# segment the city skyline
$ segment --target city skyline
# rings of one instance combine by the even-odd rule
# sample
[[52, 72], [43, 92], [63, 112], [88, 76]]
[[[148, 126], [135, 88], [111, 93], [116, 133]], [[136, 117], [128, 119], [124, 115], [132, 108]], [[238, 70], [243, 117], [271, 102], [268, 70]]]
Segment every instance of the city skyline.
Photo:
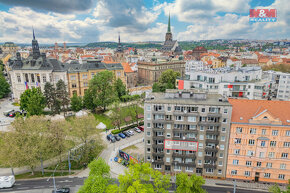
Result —
[[[210, 0], [198, 1], [179, 0], [171, 1], [160, 1], [152, 0], [146, 1], [124, 0], [121, 5], [117, 0], [102, 1], [89, 0], [83, 1], [76, 0], [72, 1], [62, 0], [48, 2], [31, 0], [23, 2], [16, 0], [0, 0], [0, 22], [1, 26], [5, 26], [0, 31], [0, 42], [12, 41], [19, 43], [30, 43], [32, 27], [35, 29], [38, 40], [44, 44], [58, 42], [86, 43], [104, 41], [117, 41], [118, 33], [121, 32], [121, 41], [126, 42], [151, 41], [163, 41], [167, 27], [168, 15], [170, 11], [173, 38], [180, 41], [221, 39], [289, 39], [289, 12], [287, 12], [287, 0], [269, 0], [265, 1], [257, 0], [248, 0], [214, 1]], [[277, 9], [278, 16], [277, 22], [271, 23], [249, 23], [249, 10], [254, 8], [270, 8]]]

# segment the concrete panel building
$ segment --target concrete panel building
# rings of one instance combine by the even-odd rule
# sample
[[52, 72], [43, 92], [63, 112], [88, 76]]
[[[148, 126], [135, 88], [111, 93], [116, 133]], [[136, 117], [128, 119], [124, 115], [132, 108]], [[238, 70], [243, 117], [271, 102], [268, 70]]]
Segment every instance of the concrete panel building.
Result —
[[227, 155], [231, 114], [231, 105], [226, 100], [221, 98], [221, 95], [207, 93], [195, 90], [167, 90], [166, 93], [152, 93], [145, 101], [144, 107], [145, 145], [145, 161], [150, 162], [153, 168], [167, 174], [174, 174], [182, 171], [191, 174], [195, 174], [203, 176], [218, 178], [225, 178], [226, 174]]

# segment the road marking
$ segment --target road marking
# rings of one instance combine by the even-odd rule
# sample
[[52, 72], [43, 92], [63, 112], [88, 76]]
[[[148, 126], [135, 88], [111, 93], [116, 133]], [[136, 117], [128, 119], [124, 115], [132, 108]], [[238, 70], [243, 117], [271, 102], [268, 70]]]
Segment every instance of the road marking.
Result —
[[36, 186], [32, 188], [38, 189], [41, 188], [44, 188], [44, 186]]
[[58, 181], [58, 183], [65, 183], [72, 182], [74, 181], [65, 180], [63, 181]]

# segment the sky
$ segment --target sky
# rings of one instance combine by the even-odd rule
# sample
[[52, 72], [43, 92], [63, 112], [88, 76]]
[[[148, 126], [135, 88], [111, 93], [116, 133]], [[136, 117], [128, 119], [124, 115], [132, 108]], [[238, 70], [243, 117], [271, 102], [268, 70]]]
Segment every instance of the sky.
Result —
[[[164, 41], [165, 35], [167, 28], [168, 16], [170, 12], [173, 37], [179, 41], [191, 41], [221, 39], [268, 39], [266, 40], [290, 39], [290, 11], [289, 0], [159, 0], [51, 0], [0, 0], [0, 42], [30, 43], [32, 38], [32, 28], [34, 28], [36, 36], [40, 44], [55, 43], [55, 42], [80, 43], [84, 43], [108, 41], [117, 41], [120, 32], [122, 42]], [[266, 8], [277, 9], [277, 22], [267, 23], [268, 22], [249, 23], [249, 9], [255, 9], [257, 8]]]

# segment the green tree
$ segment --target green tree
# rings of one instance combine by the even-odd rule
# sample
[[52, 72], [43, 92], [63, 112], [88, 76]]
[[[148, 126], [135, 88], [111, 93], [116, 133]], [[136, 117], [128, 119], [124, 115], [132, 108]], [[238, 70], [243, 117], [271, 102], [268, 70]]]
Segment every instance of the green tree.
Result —
[[[163, 175], [160, 171], [152, 169], [150, 165], [150, 163], [141, 163], [139, 164], [130, 164], [128, 170], [126, 170], [124, 175], [119, 175], [118, 179], [119, 179], [120, 186], [114, 185], [109, 185], [107, 191], [108, 192], [126, 192], [131, 193], [135, 192], [146, 193], [167, 193], [170, 186], [170, 176], [166, 175]], [[154, 180], [152, 184], [150, 180]]]
[[281, 188], [276, 184], [272, 186], [269, 188], [269, 192], [274, 193], [290, 193], [290, 178], [288, 181], [287, 189], [285, 191], [281, 190]]
[[115, 102], [113, 105], [112, 113], [110, 117], [111, 117], [113, 125], [119, 129], [120, 129], [122, 122], [122, 121], [124, 118], [124, 113], [122, 111], [122, 107], [121, 109], [120, 104], [119, 102]]
[[163, 72], [162, 73], [158, 81], [159, 82], [154, 83], [152, 89], [153, 92], [165, 92], [166, 89], [175, 89], [176, 87], [176, 78], [181, 75], [180, 74], [179, 72], [176, 72], [171, 69], [169, 69]]
[[198, 193], [203, 193], [207, 192], [202, 188], [202, 186], [205, 182], [205, 181], [201, 176], [197, 176], [194, 174], [190, 176], [188, 176], [188, 174], [182, 172], [178, 174], [177, 173], [176, 180], [176, 184], [177, 186], [176, 193], [193, 193], [191, 192]]
[[56, 94], [57, 100], [58, 100], [61, 107], [61, 110], [64, 112], [66, 112], [68, 108], [68, 106], [70, 103], [69, 96], [66, 85], [65, 84], [63, 80], [61, 79], [57, 82], [56, 87]]
[[2, 72], [0, 70], [0, 99], [6, 97], [10, 92], [10, 86], [6, 80]]
[[110, 168], [102, 158], [98, 158], [98, 160], [96, 160], [92, 161], [89, 165], [90, 171], [89, 176], [85, 181], [83, 186], [79, 189], [78, 193], [102, 193], [106, 191], [107, 189], [108, 184], [111, 182], [110, 172]]
[[119, 78], [114, 82], [114, 88], [116, 92], [119, 99], [121, 99], [121, 97], [127, 94], [126, 87], [122, 80]]
[[55, 87], [50, 83], [48, 81], [45, 85], [44, 90], [44, 95], [46, 99], [46, 102], [47, 106], [51, 111], [53, 115], [61, 113], [60, 112], [60, 102], [61, 101], [57, 100], [56, 91]]
[[34, 88], [30, 89], [24, 90], [26, 91], [22, 93], [20, 99], [20, 107], [22, 110], [26, 110], [30, 115], [41, 115], [43, 112], [44, 107], [45, 109], [46, 103], [45, 98], [42, 93], [40, 89], [41, 88]]
[[93, 98], [94, 96], [91, 90], [86, 90], [83, 98], [83, 104], [85, 108], [90, 110], [94, 112], [97, 106], [96, 106], [94, 102], [94, 98]]
[[93, 98], [93, 102], [95, 106], [100, 107], [105, 111], [107, 107], [107, 106], [116, 100], [116, 95], [113, 84], [114, 82], [114, 76], [112, 72], [106, 70], [97, 74], [90, 82], [89, 89], [91, 93]]
[[71, 99], [71, 104], [70, 102], [71, 106], [71, 109], [76, 112], [80, 111], [83, 107], [83, 101], [81, 96], [77, 96], [75, 93]]

